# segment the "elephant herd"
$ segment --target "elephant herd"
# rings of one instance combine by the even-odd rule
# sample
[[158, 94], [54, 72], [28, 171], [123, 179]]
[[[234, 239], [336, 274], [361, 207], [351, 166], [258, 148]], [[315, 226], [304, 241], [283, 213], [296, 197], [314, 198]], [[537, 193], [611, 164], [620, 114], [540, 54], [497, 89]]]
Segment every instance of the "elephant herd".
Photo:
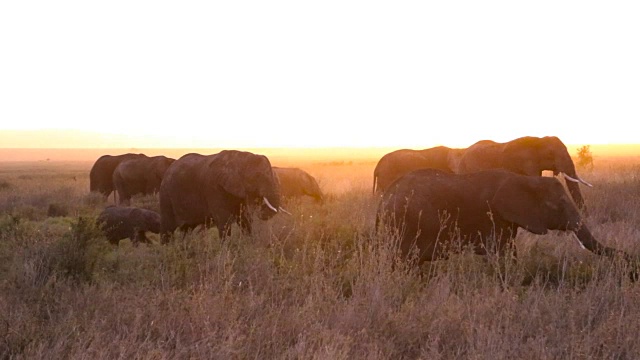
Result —
[[[316, 179], [302, 169], [273, 167], [266, 156], [235, 150], [225, 150], [213, 155], [187, 154], [176, 160], [162, 156], [149, 157], [143, 154], [104, 155], [95, 162], [90, 171], [90, 191], [101, 193], [107, 199], [113, 191], [115, 202], [121, 206], [110, 206], [104, 209], [97, 220], [103, 229], [108, 240], [113, 243], [128, 237], [135, 243], [148, 241], [144, 232], [160, 233], [163, 242], [167, 242], [171, 234], [177, 229], [188, 231], [200, 225], [215, 225], [221, 238], [228, 235], [232, 224], [237, 223], [245, 233], [251, 233], [250, 209], [259, 207], [258, 216], [265, 221], [279, 212], [289, 213], [281, 207], [281, 197], [292, 197], [309, 196], [320, 202], [324, 199]], [[133, 195], [159, 193], [160, 213], [128, 206]]]
[[[618, 256], [629, 262], [636, 262], [627, 253], [605, 246], [597, 241], [584, 223], [582, 215], [588, 212], [579, 185], [593, 186], [577, 175], [574, 165], [565, 145], [556, 137], [523, 137], [504, 143], [482, 140], [465, 149], [453, 149], [442, 146], [423, 150], [398, 150], [383, 156], [374, 169], [373, 193], [383, 193], [376, 217], [376, 227], [382, 223], [399, 236], [399, 247], [404, 258], [414, 254], [420, 262], [446, 258], [456, 245], [470, 245], [477, 254], [497, 253], [502, 256], [510, 249], [515, 257], [514, 239], [519, 227], [535, 234], [546, 234], [548, 230], [570, 231], [575, 235], [581, 247], [599, 255]], [[545, 170], [564, 177], [569, 195], [557, 178], [541, 176]]]
[[[583, 216], [588, 211], [579, 185], [593, 186], [579, 177], [565, 145], [556, 137], [523, 137], [504, 143], [482, 140], [465, 149], [454, 149], [442, 146], [421, 150], [398, 150], [384, 155], [376, 165], [373, 175], [373, 193], [379, 199], [376, 217], [376, 229], [383, 226], [398, 235], [400, 252], [405, 258], [414, 253], [420, 262], [446, 258], [456, 239], [473, 248], [477, 254], [497, 253], [503, 255], [510, 249], [515, 256], [514, 239], [519, 227], [535, 234], [545, 234], [549, 230], [571, 231], [582, 247], [600, 255], [619, 256], [632, 262], [630, 255], [598, 243], [584, 223]], [[159, 192], [160, 215], [154, 216], [127, 208], [108, 207], [98, 219], [112, 227], [118, 227], [104, 218], [117, 218], [127, 231], [113, 231], [109, 239], [129, 237], [135, 242], [146, 241], [144, 231], [160, 232], [164, 243], [176, 229], [187, 231], [204, 224], [216, 225], [221, 238], [227, 237], [232, 223], [237, 223], [246, 234], [251, 232], [250, 209], [255, 209], [262, 220], [267, 220], [280, 212], [286, 212], [281, 205], [281, 197], [309, 195], [322, 203], [323, 196], [315, 179], [303, 170], [273, 167], [267, 157], [243, 151], [225, 150], [214, 155], [188, 154], [176, 160], [162, 156], [148, 157], [142, 154], [106, 155], [98, 159], [91, 170], [90, 189], [108, 196], [113, 190], [119, 194], [121, 204], [129, 205], [131, 195]], [[542, 177], [543, 171], [552, 171], [554, 175], [562, 175], [566, 182], [566, 188], [556, 177]]]

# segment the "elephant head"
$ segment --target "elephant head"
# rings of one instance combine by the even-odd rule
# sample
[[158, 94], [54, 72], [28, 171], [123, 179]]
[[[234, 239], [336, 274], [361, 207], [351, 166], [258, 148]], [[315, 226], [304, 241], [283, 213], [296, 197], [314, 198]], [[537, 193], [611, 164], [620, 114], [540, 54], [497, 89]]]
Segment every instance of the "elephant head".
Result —
[[501, 163], [503, 168], [525, 175], [533, 175], [540, 176], [544, 170], [548, 170], [553, 171], [554, 175], [562, 173], [567, 181], [567, 187], [575, 203], [581, 208], [585, 208], [585, 202], [578, 184], [581, 183], [590, 186], [592, 185], [583, 180], [577, 175], [575, 167], [566, 147], [560, 139], [554, 136], [540, 138], [536, 137], [524, 137], [505, 143], [501, 153], [502, 158]]
[[548, 230], [572, 231], [576, 236], [581, 246], [597, 254], [611, 256], [618, 253], [626, 258], [626, 254], [603, 245], [595, 239], [583, 221], [578, 210], [566, 193], [561, 183], [554, 178], [531, 176], [524, 177], [514, 177], [507, 180], [498, 189], [489, 204], [491, 208], [499, 217], [517, 225], [535, 234], [546, 234]]
[[259, 204], [260, 208], [259, 217], [263, 220], [267, 220], [275, 215], [280, 208], [280, 192], [277, 180], [274, 176], [269, 160], [266, 156], [253, 154], [244, 152], [230, 152], [224, 151], [219, 154], [229, 158], [224, 160], [230, 160], [235, 157], [234, 166], [217, 167], [216, 173], [219, 175], [218, 181], [221, 187], [228, 193], [236, 197], [244, 200], [247, 205]]
[[131, 239], [135, 245], [141, 242], [150, 242], [146, 236], [145, 232], [149, 231], [153, 233], [160, 233], [160, 215], [154, 211], [138, 208], [131, 208], [131, 211], [129, 215], [133, 233]]
[[576, 230], [581, 222], [581, 216], [566, 194], [560, 182], [554, 178], [528, 176], [524, 177], [519, 176], [509, 178], [499, 187], [490, 203], [490, 208], [502, 218], [536, 234], [546, 234], [548, 230]]
[[170, 165], [176, 160], [165, 156], [156, 156], [149, 159], [150, 161], [148, 165], [147, 183], [145, 191], [148, 193], [154, 193], [159, 191], [160, 185], [165, 174]]
[[324, 196], [315, 178], [304, 170], [298, 168], [278, 167], [273, 167], [273, 172], [276, 180], [280, 187], [281, 195], [284, 197], [297, 197], [308, 196], [314, 198], [319, 203], [323, 203], [324, 199]]
[[161, 222], [160, 215], [156, 212], [143, 209], [139, 209], [140, 213], [138, 220], [138, 224], [147, 231], [149, 231], [156, 234], [160, 233], [160, 224]]
[[166, 171], [169, 167], [175, 160], [176, 159], [165, 157], [167, 156], [157, 156], [153, 158], [153, 164], [152, 166], [153, 174], [156, 178], [161, 180], [163, 177]]

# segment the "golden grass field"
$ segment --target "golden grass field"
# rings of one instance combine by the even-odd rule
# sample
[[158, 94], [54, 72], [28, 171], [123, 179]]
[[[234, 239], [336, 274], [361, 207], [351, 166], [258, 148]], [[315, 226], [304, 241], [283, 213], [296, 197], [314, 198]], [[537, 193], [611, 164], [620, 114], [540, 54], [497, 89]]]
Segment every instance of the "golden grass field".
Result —
[[[235, 226], [231, 237], [221, 244], [215, 229], [178, 237], [168, 245], [160, 245], [156, 234], [151, 234], [154, 244], [135, 247], [126, 239], [117, 246], [110, 245], [91, 222], [105, 205], [101, 196], [88, 193], [90, 161], [0, 162], [0, 359], [247, 359], [593, 359], [640, 359], [640, 284], [629, 282], [625, 265], [582, 250], [574, 238], [559, 232], [539, 237], [520, 230], [517, 240], [519, 260], [504, 269], [467, 252], [420, 268], [396, 260], [393, 237], [373, 231], [377, 200], [371, 193], [373, 169], [379, 157], [309, 159], [273, 156], [272, 165], [299, 166], [317, 178], [328, 199], [323, 206], [302, 198], [284, 204], [293, 216], [279, 215], [266, 222], [256, 221], [253, 236], [243, 236]], [[601, 242], [640, 255], [640, 157], [600, 157], [596, 151], [594, 169], [577, 169], [595, 187], [583, 189], [590, 213], [586, 223]], [[157, 196], [134, 197], [132, 205], [158, 210]]]

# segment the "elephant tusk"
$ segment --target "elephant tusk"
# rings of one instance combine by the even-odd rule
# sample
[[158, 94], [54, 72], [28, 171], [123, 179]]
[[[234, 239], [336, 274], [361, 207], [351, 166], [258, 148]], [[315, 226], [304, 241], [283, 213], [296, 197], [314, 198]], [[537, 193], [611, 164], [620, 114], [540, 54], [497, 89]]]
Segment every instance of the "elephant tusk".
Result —
[[279, 207], [279, 210], [284, 213], [289, 215], [293, 215], [292, 214], [283, 208], [281, 207]]
[[575, 233], [574, 231], [573, 236], [577, 241], [580, 247], [583, 249], [587, 250], [587, 249], [579, 238]]
[[570, 176], [565, 173], [562, 173], [565, 178], [566, 179], [576, 183], [579, 183], [580, 181]]
[[263, 202], [273, 211], [277, 213], [279, 211], [274, 207], [273, 207], [266, 197], [263, 197]]
[[578, 176], [578, 180], [583, 184], [590, 187], [593, 187], [593, 185], [587, 182]]
[[565, 178], [566, 179], [572, 181], [572, 182], [581, 183], [590, 187], [593, 187], [593, 185], [587, 182], [578, 176], [578, 178], [577, 179], [570, 176], [565, 173], [562, 173]]

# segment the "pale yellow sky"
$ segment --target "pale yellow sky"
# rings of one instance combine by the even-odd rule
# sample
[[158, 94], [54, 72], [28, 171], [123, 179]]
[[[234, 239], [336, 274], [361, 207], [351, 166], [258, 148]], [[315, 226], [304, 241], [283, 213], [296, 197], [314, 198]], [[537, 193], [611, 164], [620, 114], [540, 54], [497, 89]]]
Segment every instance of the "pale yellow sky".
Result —
[[633, 1], [597, 2], [573, 1], [491, 1], [433, 2], [328, 1], [314, 2], [292, 1], [161, 2], [129, 0], [98, 2], [66, 1], [0, 1], [0, 147], [305, 147], [349, 146], [362, 147], [392, 147], [467, 146], [481, 139], [504, 141], [527, 135], [556, 135], [569, 144], [640, 143], [635, 127], [640, 119], [640, 46], [640, 3]]

